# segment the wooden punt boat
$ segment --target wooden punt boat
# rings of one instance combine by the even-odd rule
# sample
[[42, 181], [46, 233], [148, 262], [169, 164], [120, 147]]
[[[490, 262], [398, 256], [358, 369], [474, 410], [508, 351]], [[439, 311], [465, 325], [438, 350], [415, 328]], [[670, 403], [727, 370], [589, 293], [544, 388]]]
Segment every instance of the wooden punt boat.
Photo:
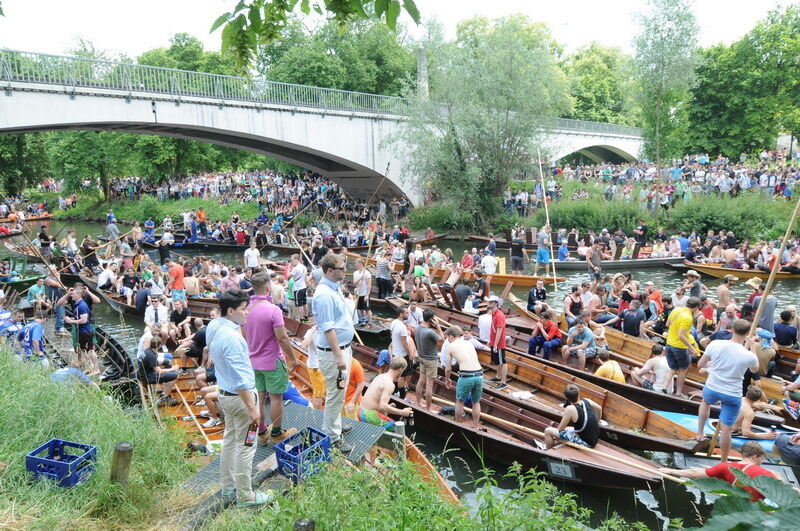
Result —
[[[651, 410], [662, 410], [694, 414], [698, 414], [700, 402], [699, 397], [694, 400], [645, 389], [631, 383], [622, 383], [595, 375], [593, 372], [580, 369], [571, 365], [563, 365], [560, 355], [553, 356], [550, 360], [529, 356], [527, 352], [530, 333], [517, 330], [509, 326], [507, 330], [507, 357], [516, 354], [525, 359], [530, 359], [540, 364], [554, 368], [613, 392]], [[475, 334], [478, 334], [477, 320], [475, 316], [440, 308], [433, 308], [439, 318], [459, 326], [470, 326]], [[754, 423], [761, 426], [779, 425], [785, 421], [783, 417], [761, 413], [757, 413]], [[624, 362], [619, 362], [629, 382], [632, 366]], [[715, 414], [719, 413], [719, 408], [715, 406], [711, 409]], [[633, 365], [634, 368], [641, 365]]]
[[[175, 406], [161, 406], [154, 411], [160, 423], [164, 419], [171, 419], [177, 429], [183, 432], [187, 441], [202, 441], [208, 446], [221, 445], [224, 432], [224, 424], [205, 429], [201, 423], [206, 420], [199, 416], [205, 406], [196, 405], [200, 398], [198, 385], [191, 370], [180, 373], [174, 394], [179, 404]], [[436, 489], [441, 499], [449, 503], [459, 505], [459, 499], [438, 471], [411, 439], [404, 437], [402, 446], [405, 456], [417, 469], [421, 478]], [[303, 359], [292, 376], [292, 382], [299, 392], [307, 398], [311, 395], [310, 379]], [[365, 457], [371, 467], [379, 455], [396, 455], [395, 447], [385, 448], [377, 444], [370, 449]], [[144, 386], [140, 383], [141, 396], [143, 401], [152, 403]], [[181, 361], [185, 369], [193, 369], [192, 365]]]
[[[46, 214], [31, 216], [25, 216], [25, 222], [43, 221], [50, 220], [54, 218], [53, 214], [45, 213]], [[0, 223], [15, 223], [16, 221], [7, 217], [0, 219]]]
[[[567, 446], [558, 446], [549, 450], [541, 450], [534, 437], [525, 431], [508, 427], [501, 423], [483, 425], [486, 431], [475, 431], [470, 422], [458, 422], [435, 411], [429, 411], [413, 403], [395, 398], [397, 403], [413, 408], [416, 426], [441, 435], [452, 434], [460, 435], [454, 441], [464, 448], [481, 448], [486, 455], [505, 463], [520, 462], [523, 466], [536, 468], [546, 473], [551, 479], [593, 485], [622, 488], [657, 487], [662, 483], [658, 476], [604, 457]], [[549, 418], [521, 408], [504, 397], [494, 394], [487, 393], [481, 402], [482, 412], [528, 428], [542, 431], [552, 422]], [[601, 441], [594, 449], [618, 458], [631, 461], [639, 465], [653, 469], [658, 465], [617, 447]], [[353, 356], [361, 362], [365, 369], [374, 373], [381, 372], [375, 365], [378, 355], [376, 350], [353, 343]], [[454, 390], [446, 388], [442, 379], [436, 379], [434, 386], [434, 397], [450, 402], [454, 400]], [[287, 322], [287, 330], [291, 330], [298, 336], [302, 335], [306, 325]], [[304, 360], [306, 354], [295, 345], [295, 352]]]
[[[96, 277], [89, 277], [83, 274], [79, 274], [81, 281], [88, 285], [94, 291], [113, 309], [118, 312], [133, 315], [144, 315], [133, 305], [128, 305], [125, 297], [116, 293], [100, 290], [97, 286]], [[187, 298], [187, 305], [191, 313], [192, 317], [198, 317], [204, 319], [210, 318], [210, 313], [212, 309], [218, 309], [218, 304], [216, 299], [212, 298], [190, 298]]]
[[780, 347], [778, 352], [781, 357], [777, 364], [776, 370], [779, 374], [787, 376], [794, 373], [800, 361], [800, 350], [787, 347]]
[[11, 241], [4, 241], [3, 244], [8, 252], [13, 256], [26, 259], [32, 263], [42, 263], [41, 259], [33, 249], [31, 245], [26, 243], [24, 244]]
[[[662, 258], [642, 258], [627, 260], [603, 260], [601, 266], [603, 271], [608, 270], [622, 270], [636, 268], [650, 268], [663, 267], [669, 264], [678, 264], [682, 262], [683, 257], [664, 257]], [[553, 262], [557, 273], [563, 271], [587, 271], [588, 269], [585, 260], [578, 260], [574, 261], [557, 261]]]
[[[604, 327], [605, 336], [612, 351], [612, 359], [634, 366], [642, 366], [651, 356], [653, 342], [649, 340], [632, 336], [610, 327]], [[761, 379], [762, 389], [767, 397], [782, 401], [783, 397], [779, 383], [768, 379]], [[707, 375], [700, 372], [696, 364], [691, 364], [687, 374], [687, 383], [699, 389], [706, 382]], [[523, 302], [510, 293], [508, 299], [518, 312], [535, 320], [536, 316], [528, 312]], [[563, 329], [567, 328], [562, 314], [559, 318], [559, 326]]]
[[[717, 264], [707, 264], [693, 263], [687, 268], [693, 269], [702, 274], [716, 278], [721, 278], [726, 275], [731, 274], [737, 277], [741, 280], [746, 280], [752, 278], [759, 278], [765, 280], [769, 277], [770, 273], [766, 271], [756, 270], [747, 270], [724, 268]], [[800, 274], [789, 273], [778, 271], [775, 277], [776, 280], [787, 280], [800, 279]]]

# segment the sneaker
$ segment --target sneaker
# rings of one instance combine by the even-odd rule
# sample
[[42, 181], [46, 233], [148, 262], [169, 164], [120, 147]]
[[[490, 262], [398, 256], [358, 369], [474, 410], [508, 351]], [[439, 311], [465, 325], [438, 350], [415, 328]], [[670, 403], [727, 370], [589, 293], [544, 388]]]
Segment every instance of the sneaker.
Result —
[[334, 443], [334, 448], [338, 450], [342, 453], [347, 454], [351, 452], [354, 448], [352, 445], [346, 442], [342, 439]]
[[507, 383], [501, 383], [494, 388], [497, 390], [501, 390], [509, 386], [508, 385]]
[[70, 332], [64, 329], [60, 329], [62, 330], [57, 330], [55, 333], [56, 336], [71, 336]]
[[342, 432], [343, 434], [348, 433], [351, 431], [352, 431], [353, 427], [351, 424], [344, 424], [343, 422], [342, 427]]
[[256, 498], [252, 501], [241, 501], [237, 502], [237, 507], [241, 508], [252, 507], [266, 504], [274, 500], [276, 496], [276, 492], [270, 489], [265, 492], [266, 493], [255, 490], [254, 493]]
[[490, 382], [499, 382], [502, 380], [499, 378], [495, 377], [493, 378], [487, 378], [486, 380]]
[[206, 422], [202, 424], [202, 427], [206, 429], [215, 427], [221, 424], [222, 424], [222, 420], [218, 418], [211, 418]]
[[174, 407], [180, 403], [170, 395], [161, 395], [157, 402], [157, 406], [163, 406]]
[[209, 411], [207, 410], [201, 410], [199, 414], [197, 416], [206, 418], [210, 418], [211, 416]]
[[287, 429], [282, 429], [278, 435], [272, 435], [271, 429], [269, 432], [269, 444], [277, 444], [285, 440], [298, 432], [296, 428], [292, 427]]
[[193, 405], [198, 406], [205, 406], [205, 401], [204, 399], [197, 402]]

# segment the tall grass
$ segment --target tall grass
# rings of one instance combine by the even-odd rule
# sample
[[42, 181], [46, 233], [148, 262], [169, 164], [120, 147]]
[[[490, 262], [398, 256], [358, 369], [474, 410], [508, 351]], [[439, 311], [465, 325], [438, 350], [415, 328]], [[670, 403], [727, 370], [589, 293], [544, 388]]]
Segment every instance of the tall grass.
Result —
[[[11, 356], [4, 343], [0, 347], [0, 374], [4, 383], [0, 395], [0, 460], [4, 465], [0, 473], [0, 528], [71, 529], [149, 528], [163, 517], [166, 500], [172, 499], [176, 491], [172, 488], [190, 476], [194, 468], [184, 454], [183, 445], [177, 432], [159, 428], [148, 413], [127, 411], [100, 390], [84, 386], [51, 382], [47, 371], [35, 365], [16, 361]], [[85, 484], [66, 489], [45, 481], [33, 482], [25, 467], [25, 455], [53, 437], [98, 446], [96, 472]], [[123, 441], [134, 443], [134, 452], [128, 488], [124, 490], [109, 481], [110, 462], [115, 443]]]

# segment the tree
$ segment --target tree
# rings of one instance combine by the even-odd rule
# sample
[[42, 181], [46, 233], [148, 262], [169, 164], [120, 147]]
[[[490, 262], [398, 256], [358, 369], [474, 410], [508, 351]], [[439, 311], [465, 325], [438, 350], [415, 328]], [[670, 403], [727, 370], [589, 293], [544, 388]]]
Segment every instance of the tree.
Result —
[[570, 85], [570, 94], [573, 100], [573, 112], [569, 117], [574, 119], [614, 123], [624, 125], [639, 125], [641, 109], [635, 99], [636, 83], [634, 77], [634, 65], [631, 57], [622, 53], [620, 49], [606, 47], [595, 42], [577, 51], [565, 60], [563, 68]]
[[[651, 11], [642, 16], [640, 31], [634, 42], [636, 53], [636, 63], [640, 79], [643, 116], [649, 151], [660, 165], [664, 143], [675, 144], [674, 136], [679, 133], [681, 122], [676, 118], [678, 107], [686, 98], [693, 79], [698, 28], [689, 0], [650, 0]], [[668, 156], [681, 153], [667, 152]]]
[[7, 195], [14, 195], [24, 190], [26, 186], [40, 181], [49, 175], [44, 154], [42, 134], [6, 134], [0, 136], [0, 184]]
[[54, 174], [64, 178], [67, 190], [79, 189], [84, 178], [88, 178], [99, 183], [103, 195], [107, 200], [110, 195], [110, 182], [113, 177], [125, 174], [130, 152], [130, 135], [123, 135], [116, 133], [93, 131], [73, 131], [50, 134], [47, 143], [47, 154]]
[[431, 88], [430, 100], [419, 98], [412, 103], [409, 120], [391, 142], [405, 160], [404, 172], [419, 179], [419, 186], [428, 187], [446, 203], [482, 225], [500, 213], [500, 199], [511, 177], [532, 169], [541, 135], [550, 127], [553, 117], [569, 111], [566, 83], [546, 39], [532, 39], [531, 23], [521, 16], [484, 23], [472, 21], [459, 25], [457, 42], [438, 46], [430, 62]]
[[244, 71], [253, 64], [259, 45], [270, 43], [278, 39], [285, 28], [291, 24], [291, 15], [299, 5], [300, 11], [307, 15], [313, 10], [318, 14], [330, 15], [340, 25], [360, 19], [374, 18], [385, 21], [387, 26], [394, 31], [396, 27], [396, 23], [401, 11], [405, 10], [415, 23], [419, 23], [420, 15], [414, 0], [306, 0], [239, 0], [233, 10], [222, 14], [211, 27], [212, 32], [222, 27], [222, 47], [224, 52], [230, 52], [235, 58], [237, 66]]

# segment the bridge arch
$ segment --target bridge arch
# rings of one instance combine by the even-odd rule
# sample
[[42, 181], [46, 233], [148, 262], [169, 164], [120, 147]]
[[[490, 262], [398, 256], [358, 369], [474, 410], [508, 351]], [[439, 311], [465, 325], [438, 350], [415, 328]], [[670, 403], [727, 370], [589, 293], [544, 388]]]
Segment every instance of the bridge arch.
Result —
[[571, 152], [560, 157], [562, 159], [575, 155], [581, 155], [596, 163], [608, 162], [617, 164], [627, 162], [634, 162], [639, 158], [618, 147], [610, 145], [591, 145]]

